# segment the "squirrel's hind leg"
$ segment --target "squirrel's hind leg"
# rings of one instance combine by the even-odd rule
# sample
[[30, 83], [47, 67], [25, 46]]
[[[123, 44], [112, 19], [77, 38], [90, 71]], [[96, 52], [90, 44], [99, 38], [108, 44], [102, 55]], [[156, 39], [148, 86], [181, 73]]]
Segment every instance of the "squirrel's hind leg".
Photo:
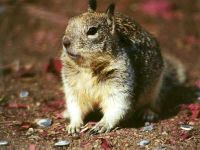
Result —
[[162, 86], [163, 80], [163, 73], [161, 73], [160, 77], [153, 82], [153, 83], [146, 88], [145, 91], [140, 97], [138, 101], [137, 107], [136, 107], [138, 111], [138, 115], [137, 116], [144, 121], [146, 121], [150, 122], [155, 121], [159, 119], [159, 115], [161, 110], [160, 109], [161, 105], [160, 104], [160, 91]]

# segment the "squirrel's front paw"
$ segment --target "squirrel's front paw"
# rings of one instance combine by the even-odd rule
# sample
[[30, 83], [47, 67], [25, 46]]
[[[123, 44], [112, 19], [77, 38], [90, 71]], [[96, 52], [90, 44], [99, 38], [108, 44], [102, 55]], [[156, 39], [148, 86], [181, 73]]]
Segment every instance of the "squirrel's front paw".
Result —
[[77, 124], [74, 123], [70, 123], [67, 128], [68, 134], [79, 133], [80, 131], [80, 129], [82, 125], [82, 123], [75, 123]]
[[93, 135], [101, 133], [106, 133], [111, 131], [112, 127], [109, 127], [111, 126], [107, 123], [103, 121], [101, 121], [97, 123], [89, 132], [90, 135]]
[[63, 111], [61, 115], [62, 115], [63, 118], [69, 119], [70, 118], [69, 115], [69, 111], [68, 113], [67, 109]]
[[148, 109], [143, 112], [143, 116], [142, 117], [143, 121], [153, 122], [158, 120], [159, 116], [158, 114], [150, 109]]

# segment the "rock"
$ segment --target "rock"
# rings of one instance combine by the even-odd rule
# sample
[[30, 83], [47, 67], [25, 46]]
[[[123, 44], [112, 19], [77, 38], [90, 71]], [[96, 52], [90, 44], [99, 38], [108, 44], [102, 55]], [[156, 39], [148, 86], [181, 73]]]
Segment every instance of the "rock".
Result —
[[130, 145], [127, 143], [126, 142], [125, 147], [128, 147]]
[[164, 131], [160, 134], [164, 135], [168, 135], [169, 134], [165, 131]]
[[52, 123], [52, 119], [46, 118], [44, 119], [36, 119], [37, 126], [38, 125], [42, 127], [47, 127], [51, 125]]
[[6, 11], [6, 7], [2, 5], [1, 7], [0, 5], [0, 14], [4, 13]]
[[28, 91], [21, 91], [19, 95], [21, 97], [19, 98], [24, 98], [28, 97], [29, 93]]
[[69, 141], [65, 140], [60, 140], [53, 145], [55, 146], [67, 146], [71, 143]]
[[162, 146], [159, 146], [154, 149], [155, 150], [166, 150], [166, 147]]
[[145, 122], [145, 125], [142, 130], [142, 131], [147, 132], [151, 131], [155, 128], [153, 128], [153, 124], [151, 124], [147, 122], [146, 124]]
[[192, 126], [195, 125], [195, 122], [191, 121], [187, 124]]
[[144, 147], [144, 146], [149, 144], [151, 142], [148, 140], [141, 140], [137, 145]]
[[36, 135], [30, 135], [28, 138], [32, 140], [40, 140], [42, 138]]
[[200, 91], [198, 91], [195, 93], [196, 99], [197, 97], [197, 102], [199, 102], [200, 100]]
[[34, 129], [33, 128], [29, 128], [26, 133], [26, 135], [32, 135], [34, 133]]
[[184, 130], [189, 131], [193, 129], [193, 126], [185, 124], [183, 124], [179, 127]]
[[149, 126], [151, 124], [149, 122], [145, 122], [145, 125], [143, 126]]
[[196, 100], [200, 101], [200, 96], [196, 98], [198, 99]]
[[0, 146], [4, 146], [8, 145], [8, 141], [4, 140], [0, 140]]
[[80, 134], [76, 133], [73, 133], [72, 136], [73, 139], [80, 139]]

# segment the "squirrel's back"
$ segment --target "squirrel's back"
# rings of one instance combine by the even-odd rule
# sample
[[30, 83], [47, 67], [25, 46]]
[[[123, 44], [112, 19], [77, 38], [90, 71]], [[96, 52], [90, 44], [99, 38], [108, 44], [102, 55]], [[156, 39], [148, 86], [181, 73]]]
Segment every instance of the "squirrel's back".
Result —
[[155, 38], [148, 32], [139, 24], [131, 17], [124, 15], [120, 13], [115, 13], [116, 30], [119, 35], [126, 37], [129, 41], [130, 39], [132, 43], [138, 45], [136, 44], [141, 45], [149, 47], [157, 47], [158, 45], [158, 44]]
[[120, 49], [124, 51], [127, 55], [129, 59], [131, 62], [133, 69], [135, 73], [136, 91], [136, 97], [139, 97], [147, 86], [151, 86], [153, 80], [153, 82], [157, 82], [157, 80], [162, 73], [165, 64], [164, 63], [163, 58], [161, 54], [159, 45], [157, 41], [154, 36], [147, 31], [141, 26], [133, 19], [130, 17], [123, 15], [119, 13], [115, 13], [116, 32], [118, 39], [117, 43], [118, 42]]

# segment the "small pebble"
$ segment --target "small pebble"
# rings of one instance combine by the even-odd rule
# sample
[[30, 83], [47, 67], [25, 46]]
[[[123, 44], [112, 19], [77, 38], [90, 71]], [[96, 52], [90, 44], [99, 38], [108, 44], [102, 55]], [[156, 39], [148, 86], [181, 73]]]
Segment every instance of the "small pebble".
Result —
[[67, 146], [71, 143], [69, 141], [65, 140], [61, 140], [57, 142], [53, 145], [56, 146]]
[[198, 101], [200, 101], [200, 91], [199, 91], [195, 93]]
[[164, 131], [160, 134], [164, 135], [168, 135], [169, 134], [165, 131]]
[[166, 147], [162, 146], [159, 146], [154, 149], [156, 150], [166, 150]]
[[149, 122], [145, 122], [145, 125], [143, 126], [149, 126], [151, 124]]
[[192, 126], [195, 125], [195, 122], [191, 121], [187, 124]]
[[148, 140], [141, 140], [137, 145], [144, 147], [144, 146], [149, 144], [151, 142]]
[[179, 127], [182, 129], [188, 131], [192, 130], [193, 128], [191, 125], [183, 124]]
[[6, 11], [6, 7], [4, 6], [0, 6], [0, 14], [5, 12]]
[[29, 93], [28, 91], [21, 91], [19, 95], [21, 97], [19, 98], [24, 98], [28, 97]]
[[125, 144], [125, 147], [128, 147], [129, 145], [130, 144]]
[[80, 134], [76, 133], [73, 133], [72, 136], [73, 139], [79, 139], [80, 138]]
[[2, 140], [0, 140], [0, 146], [3, 146], [8, 145], [8, 141]]
[[147, 123], [149, 124], [145, 123], [145, 125], [142, 130], [142, 131], [146, 132], [151, 131], [154, 129], [153, 126], [153, 124], [151, 124]]
[[51, 125], [52, 123], [52, 119], [46, 118], [44, 119], [37, 119], [36, 122], [39, 126], [43, 127], [47, 127]]
[[32, 135], [28, 137], [29, 139], [34, 140], [40, 140], [41, 138], [40, 137], [35, 135]]
[[26, 133], [26, 135], [32, 135], [34, 133], [34, 129], [33, 128], [29, 128]]

